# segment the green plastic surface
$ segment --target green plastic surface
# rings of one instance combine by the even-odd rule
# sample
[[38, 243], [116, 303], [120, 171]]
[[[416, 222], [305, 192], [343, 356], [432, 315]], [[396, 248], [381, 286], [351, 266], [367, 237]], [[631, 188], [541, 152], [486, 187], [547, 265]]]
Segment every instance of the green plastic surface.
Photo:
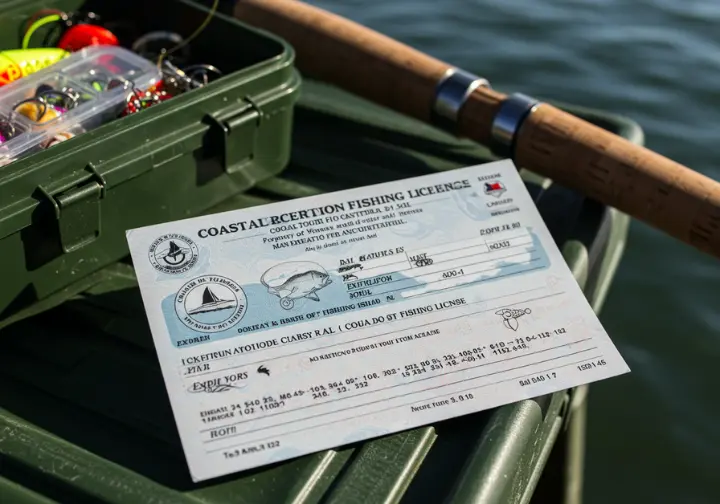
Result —
[[[545, 471], [556, 440], [562, 435], [573, 390], [566, 391], [416, 429], [193, 485], [185, 464], [132, 267], [128, 262], [117, 262], [37, 305], [49, 309], [0, 330], [0, 471], [0, 502], [130, 503], [239, 503], [246, 504], [311, 503], [528, 503], [536, 490], [548, 495]], [[307, 81], [295, 115], [291, 164], [281, 176], [264, 180], [248, 193], [227, 199], [207, 212], [222, 211], [486, 162], [493, 159], [487, 150], [328, 87]], [[521, 175], [581, 287], [608, 285], [615, 267], [620, 256], [612, 251], [623, 242], [627, 217], [524, 170]], [[637, 133], [636, 125], [621, 118], [584, 110], [580, 115], [628, 138]], [[595, 306], [603, 289], [595, 287], [585, 293]]]
[[[294, 51], [284, 41], [223, 15], [216, 15], [206, 29], [191, 43], [191, 62], [212, 64], [224, 72], [224, 77], [201, 89], [197, 89], [123, 119], [118, 119], [63, 143], [0, 168], [0, 254], [5, 272], [0, 297], [0, 325], [23, 316], [22, 309], [35, 310], [34, 305], [128, 254], [124, 230], [193, 216], [255, 185], [259, 181], [282, 172], [289, 160], [293, 107], [299, 93], [300, 77], [293, 65]], [[171, 30], [188, 37], [207, 17], [207, 9], [183, 0], [128, 1], [120, 2], [88, 2], [82, 7], [99, 13], [127, 47], [143, 33], [155, 30]], [[40, 1], [7, 2], [0, 7], [0, 49], [18, 47], [20, 26], [41, 6], [73, 10], [84, 4], [78, 0]], [[31, 40], [43, 41], [41, 32]]]

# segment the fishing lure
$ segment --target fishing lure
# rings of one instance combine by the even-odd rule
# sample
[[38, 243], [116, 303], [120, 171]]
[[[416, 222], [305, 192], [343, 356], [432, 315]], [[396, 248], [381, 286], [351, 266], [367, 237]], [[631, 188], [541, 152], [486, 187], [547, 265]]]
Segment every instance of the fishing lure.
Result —
[[76, 136], [75, 134], [68, 132], [62, 132], [55, 135], [41, 146], [45, 148], [49, 148]]
[[162, 62], [163, 68], [163, 79], [144, 91], [136, 89], [130, 85], [133, 90], [128, 96], [125, 110], [121, 113], [121, 117], [136, 113], [149, 107], [167, 100], [182, 93], [204, 86], [212, 79], [211, 75], [222, 76], [222, 72], [212, 65], [203, 64], [190, 66], [182, 70], [166, 60]]
[[222, 77], [222, 72], [212, 65], [206, 64], [197, 64], [188, 66], [183, 69], [184, 72], [190, 80], [191, 86], [195, 88], [201, 87], [207, 85], [214, 78], [211, 76]]
[[60, 90], [56, 90], [51, 86], [46, 84], [42, 84], [36, 89], [35, 96], [36, 98], [50, 106], [58, 112], [63, 113], [77, 105], [80, 100], [82, 95], [69, 87], [64, 87]]
[[0, 86], [4, 85], [36, 72], [61, 60], [69, 55], [69, 52], [58, 48], [36, 48], [30, 49], [9, 50], [0, 52]]
[[[51, 10], [44, 10], [31, 17], [23, 37], [22, 45], [23, 49], [27, 48], [34, 33], [43, 26], [50, 24], [55, 24], [61, 28], [57, 47], [70, 52], [77, 51], [85, 47], [96, 45], [119, 45], [118, 38], [109, 30], [99, 25], [100, 18], [93, 13], [67, 13]], [[44, 45], [50, 45], [47, 36]]]
[[14, 111], [37, 123], [46, 123], [58, 117], [61, 112], [37, 98], [31, 98], [22, 102], [21, 102], [14, 107]]
[[[90, 95], [85, 91], [78, 91], [71, 87], [67, 86], [61, 88], [59, 93], [64, 96], [71, 100], [72, 107], [73, 107], [80, 103], [88, 101], [94, 99], [94, 96]], [[38, 90], [41, 88], [39, 86]]]
[[159, 90], [155, 87], [144, 91], [135, 88], [128, 96], [126, 106], [126, 107], [121, 114], [122, 117], [133, 114], [150, 107], [151, 106], [162, 102], [168, 99], [172, 98], [172, 96], [164, 90]]
[[192, 65], [181, 69], [166, 60], [162, 62], [163, 80], [158, 84], [166, 91], [170, 94], [175, 95], [208, 85], [207, 84], [213, 79], [213, 75], [219, 77], [223, 75], [221, 71], [214, 66], [206, 64]]
[[[100, 16], [94, 12], [90, 11], [79, 11], [67, 12], [57, 9], [46, 8], [38, 11], [28, 18], [25, 24], [25, 28], [24, 32], [30, 31], [32, 25], [37, 23], [42, 19], [48, 19], [43, 24], [58, 22], [66, 29], [78, 24], [95, 24], [100, 25], [102, 20]], [[53, 19], [52, 16], [57, 16], [58, 19]]]
[[100, 45], [110, 45], [115, 46], [119, 45], [118, 38], [109, 30], [100, 26], [89, 24], [80, 24], [71, 27], [63, 34], [57, 44], [57, 47], [67, 51], [73, 52], [89, 46]]
[[0, 144], [2, 144], [14, 137], [16, 132], [16, 129], [12, 122], [4, 120], [0, 121]]
[[42, 84], [37, 88], [34, 97], [21, 101], [13, 107], [14, 111], [37, 123], [46, 123], [58, 117], [77, 105], [78, 101], [77, 95], [71, 94], [64, 90], [57, 90], [46, 84]]

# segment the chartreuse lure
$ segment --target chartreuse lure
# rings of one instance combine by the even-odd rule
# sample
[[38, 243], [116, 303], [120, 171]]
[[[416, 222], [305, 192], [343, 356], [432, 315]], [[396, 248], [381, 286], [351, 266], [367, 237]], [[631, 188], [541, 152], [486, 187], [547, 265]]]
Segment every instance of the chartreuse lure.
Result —
[[59, 61], [69, 55], [69, 52], [58, 48], [34, 48], [30, 49], [25, 49], [9, 50], [0, 52], [0, 86], [8, 84], [18, 79], [36, 72]]

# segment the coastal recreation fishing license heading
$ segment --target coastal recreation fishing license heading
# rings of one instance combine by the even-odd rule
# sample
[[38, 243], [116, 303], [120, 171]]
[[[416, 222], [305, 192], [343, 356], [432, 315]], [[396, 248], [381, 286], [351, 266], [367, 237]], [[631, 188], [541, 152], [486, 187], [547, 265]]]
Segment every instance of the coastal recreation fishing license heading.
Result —
[[511, 161], [503, 161], [431, 175], [244, 209], [128, 231], [127, 235], [146, 311], [192, 478], [199, 481], [564, 389], [629, 371], [574, 280]]

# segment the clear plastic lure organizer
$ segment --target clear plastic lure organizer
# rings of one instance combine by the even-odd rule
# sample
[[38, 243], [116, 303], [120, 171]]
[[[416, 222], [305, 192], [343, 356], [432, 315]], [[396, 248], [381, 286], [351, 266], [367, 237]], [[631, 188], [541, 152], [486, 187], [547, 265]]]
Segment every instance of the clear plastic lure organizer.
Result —
[[117, 117], [125, 107], [128, 96], [134, 89], [146, 90], [159, 82], [163, 78], [160, 69], [151, 62], [124, 48], [115, 46], [91, 46], [71, 54], [59, 62], [44, 69], [0, 88], [0, 166], [97, 127]]

